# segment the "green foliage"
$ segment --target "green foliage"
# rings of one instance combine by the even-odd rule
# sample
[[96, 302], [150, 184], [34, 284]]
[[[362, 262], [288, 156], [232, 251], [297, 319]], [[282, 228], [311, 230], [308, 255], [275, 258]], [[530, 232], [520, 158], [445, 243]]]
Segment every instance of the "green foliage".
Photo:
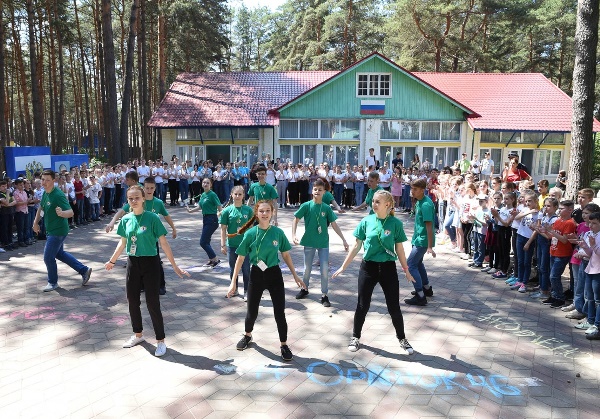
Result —
[[90, 159], [90, 161], [88, 167], [92, 168], [98, 166], [99, 166], [107, 162], [107, 159], [101, 156], [95, 156]]

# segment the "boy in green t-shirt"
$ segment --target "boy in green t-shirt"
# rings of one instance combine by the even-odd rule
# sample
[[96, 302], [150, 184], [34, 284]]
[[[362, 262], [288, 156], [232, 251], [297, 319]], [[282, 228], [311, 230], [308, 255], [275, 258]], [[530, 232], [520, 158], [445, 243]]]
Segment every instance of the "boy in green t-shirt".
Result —
[[248, 191], [249, 198], [247, 204], [249, 206], [253, 206], [255, 202], [263, 200], [269, 200], [273, 202], [274, 210], [272, 221], [273, 225], [277, 227], [277, 203], [278, 195], [276, 189], [271, 185], [266, 182], [266, 176], [267, 170], [264, 166], [260, 166], [256, 169], [255, 173], [258, 179], [258, 182], [251, 184]]
[[[321, 291], [322, 293], [321, 304], [326, 307], [330, 307], [330, 303], [327, 295], [328, 290], [329, 270], [329, 241], [328, 228], [329, 224], [342, 240], [345, 249], [347, 252], [349, 247], [339, 227], [336, 222], [337, 217], [329, 205], [325, 205], [322, 201], [323, 195], [325, 191], [325, 184], [323, 180], [318, 179], [314, 182], [313, 189], [313, 200], [303, 203], [294, 215], [295, 217], [292, 224], [292, 239], [294, 244], [301, 244], [304, 248], [304, 272], [303, 281], [307, 289], [301, 289], [296, 296], [297, 299], [305, 298], [309, 293], [308, 289], [313, 260], [316, 251], [318, 252], [320, 265], [321, 281]], [[305, 232], [300, 242], [297, 238], [296, 233], [297, 225], [303, 217], [305, 221]]]
[[406, 304], [425, 306], [427, 302], [426, 296], [433, 297], [433, 292], [431, 285], [430, 287], [427, 273], [423, 261], [424, 255], [428, 253], [435, 257], [436, 255], [433, 249], [435, 242], [435, 236], [433, 232], [433, 225], [435, 218], [435, 207], [431, 199], [425, 195], [425, 191], [427, 184], [424, 179], [416, 179], [411, 184], [411, 190], [412, 196], [415, 200], [415, 221], [412, 242], [413, 247], [407, 261], [409, 271], [415, 280], [414, 285], [415, 290], [413, 297], [405, 300]]

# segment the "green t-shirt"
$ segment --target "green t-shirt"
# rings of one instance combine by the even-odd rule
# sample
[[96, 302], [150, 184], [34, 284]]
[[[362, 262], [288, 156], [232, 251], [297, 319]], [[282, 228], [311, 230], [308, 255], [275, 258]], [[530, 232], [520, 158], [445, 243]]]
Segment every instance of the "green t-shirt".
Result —
[[266, 230], [260, 229], [257, 225], [246, 231], [242, 240], [236, 251], [238, 255], [246, 256], [250, 257], [250, 264], [257, 265], [260, 259], [269, 267], [277, 266], [279, 263], [278, 252], [286, 252], [290, 250], [291, 246], [284, 232], [279, 227], [271, 226]]
[[203, 215], [217, 214], [218, 207], [222, 205], [217, 195], [214, 191], [210, 190], [208, 192], [204, 192], [200, 195], [199, 204], [201, 208]]
[[[136, 216], [133, 212], [126, 214], [120, 221], [117, 231], [118, 235], [126, 238], [126, 251], [129, 256], [156, 256], [157, 252], [156, 243], [159, 237], [166, 235], [167, 231], [157, 214], [145, 210], [141, 215]], [[135, 236], [136, 250], [135, 254], [131, 254], [131, 245], [134, 241], [133, 236]]]
[[[376, 185], [378, 186], [374, 189], [369, 188], [365, 199], [365, 203], [370, 207], [372, 207], [373, 196], [377, 191], [382, 190], [382, 187], [378, 185]], [[373, 210], [371, 208], [370, 214], [374, 214]]]
[[464, 160], [461, 159], [459, 162], [459, 167], [461, 171], [461, 173], [465, 173], [468, 171], [471, 164], [471, 163], [468, 159]]
[[[314, 248], [328, 248], [329, 244], [328, 225], [337, 220], [337, 218], [330, 206], [324, 203], [317, 204], [313, 201], [307, 201], [301, 205], [299, 209], [293, 214], [296, 218], [300, 219], [304, 218], [305, 222], [305, 232], [300, 243], [302, 246]], [[319, 226], [321, 231], [319, 233]]]
[[407, 241], [402, 222], [397, 218], [393, 216], [389, 216], [385, 219], [379, 219], [375, 214], [371, 214], [362, 219], [353, 234], [358, 239], [363, 241], [364, 251], [363, 259], [368, 261], [381, 262], [393, 261], [397, 260], [397, 256], [395, 252], [395, 244]]
[[258, 182], [251, 184], [248, 193], [249, 196], [254, 196], [256, 201], [263, 200], [270, 200], [277, 199], [278, 195], [276, 189], [271, 185], [266, 182], [264, 186], [259, 184], [261, 183]]
[[329, 206], [335, 199], [333, 195], [328, 191], [325, 191], [324, 195], [323, 193], [322, 201], [324, 204]]
[[69, 228], [68, 219], [60, 217], [56, 214], [56, 208], [59, 207], [63, 210], [70, 210], [71, 208], [66, 196], [61, 190], [56, 187], [49, 193], [44, 192], [40, 204], [44, 213], [44, 222], [47, 234], [51, 236], [67, 236], [69, 232]]
[[[435, 218], [435, 207], [432, 201], [428, 196], [424, 196], [421, 200], [416, 201], [414, 208], [415, 214], [414, 231], [411, 243], [417, 247], [428, 247], [428, 240], [426, 226], [425, 222], [434, 222]], [[433, 241], [432, 246], [435, 245], [435, 234], [433, 234]]]
[[[164, 205], [163, 201], [155, 197], [151, 200], [145, 200], [144, 205], [144, 210], [147, 211], [165, 216], [170, 216]], [[130, 212], [130, 206], [127, 202], [122, 208], [125, 213]]]
[[[227, 225], [227, 233], [230, 234], [236, 233], [239, 229], [251, 219], [253, 215], [253, 210], [250, 206], [244, 205], [238, 208], [233, 205], [229, 205], [222, 211], [219, 223], [223, 225]], [[235, 248], [239, 246], [243, 238], [243, 235], [236, 235], [235, 237], [227, 238], [227, 246]]]

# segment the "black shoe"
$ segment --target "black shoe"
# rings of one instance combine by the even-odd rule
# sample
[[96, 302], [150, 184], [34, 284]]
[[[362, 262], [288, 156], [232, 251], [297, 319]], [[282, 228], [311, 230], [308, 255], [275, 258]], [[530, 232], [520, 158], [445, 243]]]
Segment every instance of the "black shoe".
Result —
[[26, 247], [28, 246], [24, 243], [26, 242], [18, 242], [18, 246], [21, 247]]
[[572, 300], [573, 298], [573, 291], [570, 289], [566, 289], [568, 290], [564, 291], [564, 296], [565, 300]]
[[559, 308], [564, 306], [565, 304], [565, 300], [554, 299], [554, 300], [550, 305], [551, 308]]
[[328, 295], [326, 295], [321, 298], [321, 304], [325, 307], [330, 307], [331, 305], [327, 296]]
[[597, 330], [592, 333], [586, 334], [586, 339], [591, 340], [600, 340], [600, 330]]
[[546, 299], [542, 300], [542, 304], [546, 305], [550, 305], [556, 300], [552, 297], [549, 297]]
[[306, 297], [309, 293], [309, 291], [307, 290], [301, 289], [296, 296], [296, 299], [302, 299]]
[[252, 336], [244, 335], [243, 336], [237, 344], [236, 346], [237, 350], [241, 351], [247, 348], [249, 344], [252, 340]]
[[288, 345], [284, 345], [282, 346], [281, 347], [281, 355], [283, 360], [286, 361], [290, 361], [293, 359], [293, 355]]
[[474, 264], [471, 267], [471, 268], [476, 269], [481, 269], [483, 266], [484, 265]]
[[89, 281], [92, 273], [92, 269], [90, 266], [84, 274], [82, 274], [82, 286], [85, 286]]
[[159, 295], [165, 295], [166, 293], [166, 289], [165, 287], [161, 287], [160, 289], [159, 287]]
[[427, 301], [426, 297], [421, 297], [417, 294], [414, 294], [412, 298], [403, 300], [405, 303], [411, 305], [425, 306], [427, 305]]
[[[431, 286], [429, 289], [427, 289], [423, 288], [424, 295], [427, 297], [433, 297], [433, 291]], [[412, 291], [411, 294], [412, 295], [416, 295], [417, 293], [416, 291]]]

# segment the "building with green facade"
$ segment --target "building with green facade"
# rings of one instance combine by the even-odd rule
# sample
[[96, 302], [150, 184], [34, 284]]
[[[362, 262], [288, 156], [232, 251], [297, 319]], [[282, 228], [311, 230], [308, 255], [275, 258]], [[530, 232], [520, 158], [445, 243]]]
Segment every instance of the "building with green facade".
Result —
[[[341, 71], [206, 73], [185, 73], [178, 76], [149, 122], [149, 126], [162, 131], [162, 152], [163, 156], [178, 155], [181, 160], [246, 161], [250, 164], [267, 156], [294, 162], [364, 163], [369, 148], [374, 148], [378, 160], [391, 162], [399, 150], [406, 164], [418, 153], [421, 162], [429, 161], [434, 168], [452, 165], [464, 151], [471, 158], [489, 151], [495, 163], [495, 172], [500, 173], [510, 152], [517, 152], [536, 178], [554, 179], [568, 161], [571, 132], [572, 100], [541, 74], [431, 73], [411, 73], [378, 53], [374, 53]], [[600, 130], [600, 123], [594, 121], [594, 131]]]

